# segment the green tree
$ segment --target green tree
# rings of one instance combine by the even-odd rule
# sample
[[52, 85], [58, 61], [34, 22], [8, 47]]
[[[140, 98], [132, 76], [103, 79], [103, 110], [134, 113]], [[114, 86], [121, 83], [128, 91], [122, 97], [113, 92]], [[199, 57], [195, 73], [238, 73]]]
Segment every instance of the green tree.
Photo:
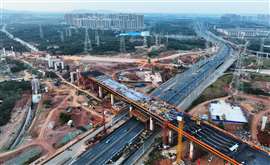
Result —
[[70, 120], [71, 120], [71, 115], [63, 112], [61, 112], [59, 117], [60, 121], [61, 124], [65, 124], [66, 123]]

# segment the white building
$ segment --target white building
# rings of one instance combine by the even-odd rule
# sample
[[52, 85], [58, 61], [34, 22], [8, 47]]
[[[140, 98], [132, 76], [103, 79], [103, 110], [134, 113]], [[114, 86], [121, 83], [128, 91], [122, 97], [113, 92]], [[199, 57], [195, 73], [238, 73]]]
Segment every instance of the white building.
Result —
[[227, 29], [217, 28], [217, 31], [227, 36], [234, 38], [246, 38], [263, 37], [270, 37], [270, 30], [266, 29], [260, 29], [248, 28], [232, 29]]
[[144, 27], [144, 17], [143, 15], [135, 14], [126, 14], [122, 13], [116, 14], [93, 13], [87, 13], [83, 14], [66, 14], [65, 16], [65, 20], [67, 24], [78, 27], [86, 27], [90, 29], [109, 30], [142, 30]]
[[32, 93], [34, 94], [38, 94], [40, 89], [40, 83], [38, 79], [34, 78], [33, 78], [31, 82], [32, 88]]
[[246, 123], [248, 122], [241, 108], [238, 106], [231, 105], [230, 103], [226, 103], [225, 101], [221, 100], [219, 101], [210, 103], [209, 108], [209, 114], [212, 121], [221, 121], [235, 123]]

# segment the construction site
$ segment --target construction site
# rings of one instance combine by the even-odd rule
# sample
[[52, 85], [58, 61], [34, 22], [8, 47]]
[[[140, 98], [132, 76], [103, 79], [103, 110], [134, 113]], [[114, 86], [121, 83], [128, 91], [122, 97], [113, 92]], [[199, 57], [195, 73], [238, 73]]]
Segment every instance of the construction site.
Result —
[[[0, 164], [32, 164], [39, 165], [72, 164], [76, 165], [87, 164], [152, 164], [162, 165], [179, 164], [198, 164], [221, 165], [225, 164], [244, 165], [267, 165], [270, 159], [270, 126], [269, 122], [270, 112], [270, 77], [268, 56], [251, 53], [247, 50], [247, 45], [238, 45], [221, 37], [210, 31], [209, 24], [203, 21], [193, 24], [195, 36], [189, 36], [206, 40], [206, 45], [204, 49], [198, 48], [190, 50], [170, 50], [169, 37], [178, 38], [183, 36], [157, 33], [147, 31], [133, 32], [118, 32], [115, 36], [119, 41], [119, 51], [113, 55], [93, 55], [93, 50], [101, 44], [102, 33], [89, 34], [87, 27], [78, 30], [84, 30], [84, 55], [66, 55], [57, 53], [53, 54], [45, 51], [39, 51], [34, 45], [14, 36], [6, 30], [6, 25], [1, 29], [6, 34], [32, 51], [18, 54], [11, 51], [10, 55], [1, 54], [1, 81], [11, 80], [14, 75], [10, 73], [16, 64], [27, 67], [17, 72], [15, 77], [20, 78], [13, 81], [28, 81], [32, 92], [24, 92], [16, 102], [16, 106], [12, 109], [11, 122], [1, 128], [0, 137], [7, 140], [0, 141], [1, 146], [7, 145], [6, 150], [0, 153]], [[135, 47], [134, 52], [127, 52], [126, 40], [141, 43]], [[70, 38], [74, 29], [65, 31]], [[40, 38], [44, 38], [42, 27], [40, 24]], [[11, 60], [16, 62], [7, 63], [6, 56]], [[17, 132], [9, 130], [15, 127], [19, 128]], [[152, 44], [147, 43], [150, 37]], [[63, 31], [60, 38], [63, 39]]]
[[[159, 58], [147, 59], [147, 57], [125, 58], [123, 59], [122, 55], [111, 58], [87, 56], [83, 57], [69, 57], [65, 56], [61, 58], [48, 56], [46, 53], [26, 53], [17, 58], [26, 64], [38, 70], [45, 78], [42, 82], [41, 86], [43, 87], [44, 91], [41, 98], [38, 102], [34, 119], [25, 136], [17, 149], [8, 154], [1, 155], [1, 160], [8, 164], [17, 161], [21, 157], [21, 161], [24, 162], [41, 157], [38, 161], [46, 160], [46, 157], [49, 157], [62, 150], [67, 146], [83, 136], [86, 132], [90, 132], [100, 127], [105, 129], [105, 124], [111, 122], [115, 116], [124, 113], [129, 107], [127, 103], [117, 99], [113, 100], [107, 96], [101, 101], [96, 93], [91, 94], [78, 91], [76, 88], [70, 88], [70, 84], [74, 84], [82, 89], [95, 89], [84, 74], [84, 71], [95, 69], [112, 76], [113, 79], [143, 93], [149, 93], [161, 84], [177, 74], [185, 71], [193, 64], [200, 59], [211, 56], [211, 49], [205, 51], [183, 52], [169, 52], [166, 54], [162, 53]], [[112, 161], [122, 160], [123, 162], [134, 153], [132, 146], [139, 149], [141, 145], [145, 145], [144, 141], [150, 141], [148, 148], [153, 142], [152, 138], [158, 136], [158, 131], [153, 133], [143, 131], [130, 146], [132, 148], [123, 149], [124, 156], [119, 155], [115, 158], [112, 158]], [[89, 148], [99, 140], [99, 138], [91, 138], [85, 140], [85, 148]], [[99, 133], [100, 138], [116, 128], [111, 129], [109, 128], [104, 132]], [[148, 119], [142, 116], [142, 120], [146, 122]], [[21, 156], [21, 153], [26, 153], [26, 155]], [[63, 80], [70, 83], [62, 83]], [[63, 79], [59, 79], [60, 74]], [[116, 125], [121, 125], [122, 121]], [[13, 157], [16, 155], [20, 155], [19, 157]], [[115, 101], [114, 105], [111, 101]]]

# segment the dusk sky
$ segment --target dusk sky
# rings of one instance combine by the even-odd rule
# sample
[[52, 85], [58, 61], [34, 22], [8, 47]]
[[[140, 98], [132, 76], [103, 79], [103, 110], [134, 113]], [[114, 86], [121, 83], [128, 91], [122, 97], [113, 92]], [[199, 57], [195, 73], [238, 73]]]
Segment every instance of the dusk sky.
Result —
[[135, 12], [142, 13], [140, 12], [159, 13], [216, 13], [220, 14], [225, 13], [253, 14], [260, 13], [269, 14], [270, 10], [270, 0], [0, 0], [1, 4], [0, 8], [12, 10], [42, 11], [55, 12], [67, 12], [75, 10], [106, 10], [120, 12]]

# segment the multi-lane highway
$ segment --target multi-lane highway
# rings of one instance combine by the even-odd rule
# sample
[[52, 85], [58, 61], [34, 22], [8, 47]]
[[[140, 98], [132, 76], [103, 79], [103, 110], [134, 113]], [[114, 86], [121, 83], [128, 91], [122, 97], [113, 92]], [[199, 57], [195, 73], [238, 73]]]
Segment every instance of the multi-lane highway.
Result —
[[[270, 161], [270, 157], [267, 153], [250, 146], [229, 134], [203, 122], [203, 123], [199, 125], [194, 121], [190, 119], [190, 117], [183, 114], [185, 122], [184, 133], [183, 131], [184, 136], [202, 146], [208, 150], [233, 163], [237, 164], [241, 163], [251, 165], [266, 165]], [[178, 103], [176, 98], [182, 99], [199, 85], [204, 80], [211, 74], [213, 74], [217, 67], [221, 65], [229, 54], [231, 54], [232, 48], [223, 41], [220, 41], [220, 51], [213, 57], [200, 62], [185, 73], [177, 76], [178, 79], [167, 81], [170, 83], [170, 87], [166, 86], [162, 86], [164, 91], [157, 96], [164, 99], [168, 98], [167, 102], [172, 103]], [[136, 121], [129, 121], [100, 142], [81, 155], [73, 164], [106, 164], [115, 155], [119, 152], [143, 130], [143, 125]], [[154, 118], [158, 122], [164, 123], [168, 119], [170, 122], [169, 127], [177, 131], [177, 123], [175, 120], [171, 120], [173, 115], [179, 115], [177, 114], [170, 114], [170, 118], [168, 118], [170, 110], [164, 113], [157, 113], [148, 107], [160, 107], [152, 104], [162, 104], [158, 100], [154, 100], [154, 98], [146, 96], [130, 89], [129, 89], [124, 85], [114, 81], [107, 76], [100, 75], [92, 77], [95, 82], [101, 87], [112, 94], [121, 98], [129, 104]], [[211, 40], [218, 40], [214, 36]], [[173, 88], [173, 91], [168, 89]], [[181, 78], [182, 81], [178, 80]]]
[[[185, 98], [191, 94], [195, 90], [196, 90], [203, 81], [210, 81], [206, 79], [217, 70], [224, 62], [232, 57], [233, 50], [231, 46], [223, 40], [220, 39], [209, 32], [202, 26], [198, 24], [197, 33], [201, 36], [212, 42], [216, 43], [220, 48], [218, 52], [212, 57], [205, 59], [199, 61], [186, 71], [177, 75], [169, 80], [163, 84], [158, 88], [152, 92], [152, 95], [161, 99], [169, 103], [177, 106], [183, 102]], [[206, 83], [207, 85], [210, 83]]]
[[[151, 94], [169, 103], [176, 105], [180, 105], [181, 102], [197, 88], [202, 88], [200, 84], [201, 84], [205, 81], [209, 81], [209, 77], [214, 77], [210, 74], [214, 74], [223, 75], [215, 72], [225, 61], [229, 61], [229, 64], [232, 64], [235, 59], [231, 56], [234, 50], [229, 43], [207, 31], [204, 26], [198, 25], [197, 33], [201, 36], [212, 42], [218, 43], [220, 49], [217, 54], [210, 58], [200, 61], [194, 65], [188, 70], [182, 74], [177, 75], [173, 78], [163, 84]], [[214, 128], [204, 124], [198, 125], [192, 121], [191, 121], [189, 117], [185, 117], [185, 125], [184, 130], [188, 133], [196, 138], [228, 156], [243, 164], [256, 165], [268, 164], [270, 157], [264, 152], [255, 149], [246, 144], [241, 142]], [[228, 68], [220, 67], [221, 72], [223, 72]], [[210, 83], [205, 83], [204, 83], [206, 87]], [[229, 67], [231, 65], [226, 64], [226, 67]], [[177, 126], [177, 123], [174, 124]]]
[[181, 74], [176, 76], [167, 82], [162, 85], [153, 92], [152, 95], [158, 97], [163, 100], [171, 104], [177, 105], [180, 104], [183, 99], [187, 96], [203, 81], [221, 65], [224, 61], [226, 57], [230, 54], [231, 50], [228, 46], [224, 45], [220, 50], [217, 55], [216, 55], [212, 58], [206, 59], [193, 66], [187, 71], [181, 75]]
[[71, 164], [78, 165], [82, 165], [80, 164], [89, 165], [94, 165], [98, 164], [100, 165], [105, 164], [127, 145], [133, 141], [144, 129], [144, 125], [140, 122], [134, 119], [131, 119], [128, 121], [123, 125], [109, 135], [80, 156], [78, 159]]
[[[213, 148], [209, 148], [210, 151], [214, 149], [217, 154], [224, 154], [220, 156], [226, 155], [227, 157], [240, 163], [252, 165], [266, 165], [269, 160], [270, 162], [270, 157], [264, 152], [254, 148], [245, 143], [244, 143], [230, 135], [211, 126], [203, 123], [201, 125], [197, 125], [189, 116], [184, 116], [185, 123], [184, 132], [185, 136], [192, 140], [201, 145], [207, 145]], [[122, 132], [126, 129], [122, 127], [113, 133], [98, 144], [89, 150], [80, 157], [74, 164], [78, 164], [82, 163], [87, 164], [94, 164], [98, 162], [106, 163], [126, 145], [132, 139], [144, 128], [138, 129], [135, 127], [131, 129], [132, 132], [127, 134]], [[105, 75], [99, 75], [102, 77], [93, 77], [100, 86], [113, 94], [122, 98], [133, 106], [137, 107], [147, 114], [153, 115], [154, 118], [159, 114], [154, 114], [144, 107], [135, 102], [139, 100], [149, 101], [150, 98], [142, 95], [132, 90], [127, 88], [127, 87], [112, 80], [106, 75], [106, 79], [102, 79]], [[170, 114], [170, 118], [166, 118], [171, 121], [177, 131], [177, 123], [172, 120], [177, 113], [175, 114]], [[161, 116], [157, 118], [159, 118], [161, 122], [165, 120]], [[131, 127], [128, 123], [123, 126], [126, 127]], [[170, 111], [168, 111], [165, 116], [168, 116]], [[156, 103], [152, 102], [151, 101], [151, 105]], [[136, 130], [133, 133], [132, 129]]]
[[[146, 115], [151, 116], [154, 120], [160, 124], [164, 124], [168, 125], [168, 128], [178, 131], [176, 117], [180, 115], [184, 117], [185, 124], [184, 131], [182, 132], [185, 137], [203, 147], [207, 150], [234, 164], [239, 164], [241, 163], [251, 165], [266, 165], [270, 160], [270, 158], [268, 154], [255, 147], [244, 142], [223, 130], [219, 129], [212, 125], [202, 122], [198, 124], [193, 120], [187, 114], [178, 112], [170, 108], [160, 111], [158, 110], [167, 107], [166, 103], [160, 101], [155, 98], [143, 95], [113, 80], [108, 76], [104, 75], [100, 75], [96, 76], [93, 75], [92, 80], [105, 90], [112, 94], [116, 96], [120, 99], [126, 102]], [[153, 108], [150, 107], [157, 107]]]
[[[46, 165], [65, 164], [70, 164], [74, 159], [78, 157], [78, 156], [82, 151], [87, 140], [94, 138], [96, 136], [104, 130], [104, 127], [100, 127], [95, 130], [90, 132], [87, 132], [83, 137], [76, 141], [65, 149], [63, 150], [61, 150], [45, 160], [39, 160], [42, 162], [40, 163]], [[112, 118], [112, 120], [105, 124], [106, 129], [107, 128], [111, 127], [111, 128], [115, 129], [119, 126], [118, 125], [119, 122], [127, 120], [129, 118], [127, 113], [122, 113]]]

